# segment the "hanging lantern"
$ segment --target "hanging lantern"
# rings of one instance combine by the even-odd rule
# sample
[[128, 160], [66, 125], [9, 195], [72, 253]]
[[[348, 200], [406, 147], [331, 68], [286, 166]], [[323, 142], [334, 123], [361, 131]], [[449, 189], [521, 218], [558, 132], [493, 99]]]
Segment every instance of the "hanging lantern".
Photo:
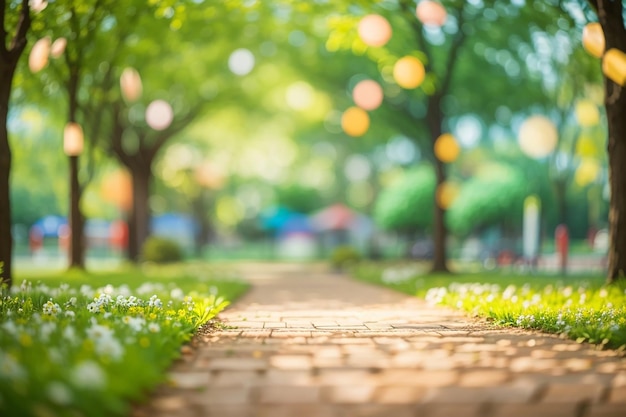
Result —
[[381, 86], [376, 81], [370, 80], [362, 80], [354, 88], [352, 93], [353, 99], [356, 105], [365, 110], [375, 110], [380, 106], [383, 100], [383, 91]]
[[552, 121], [544, 116], [538, 115], [530, 117], [523, 122], [519, 130], [518, 139], [521, 150], [527, 155], [533, 158], [542, 158], [549, 155], [556, 147], [558, 139], [558, 135], [557, 130]]
[[453, 203], [456, 199], [460, 192], [460, 187], [457, 183], [446, 181], [437, 187], [436, 194], [436, 201], [439, 206], [444, 209], [448, 209]]
[[370, 14], [362, 18], [359, 23], [357, 28], [358, 34], [361, 39], [366, 45], [374, 47], [380, 47], [386, 44], [390, 39], [392, 35], [392, 28], [388, 21], [382, 16], [374, 14]]
[[33, 46], [29, 55], [29, 67], [32, 73], [36, 73], [40, 71], [45, 68], [48, 63], [51, 45], [51, 41], [50, 37], [45, 37], [38, 40]]
[[602, 62], [602, 69], [604, 74], [614, 82], [622, 86], [626, 85], [626, 54], [618, 49], [612, 48], [604, 54]]
[[447, 18], [447, 13], [445, 7], [439, 3], [435, 1], [427, 0], [423, 0], [417, 5], [416, 14], [417, 18], [425, 25], [434, 26], [440, 27], [444, 25]]
[[605, 40], [603, 31], [601, 25], [597, 22], [587, 24], [583, 29], [582, 36], [582, 41], [584, 49], [591, 55], [596, 57], [601, 58], [604, 52], [605, 46]]
[[444, 133], [436, 139], [434, 146], [434, 152], [436, 157], [441, 161], [445, 163], [451, 163], [455, 161], [460, 153], [460, 147], [458, 143], [452, 134], [448, 133]]
[[84, 145], [84, 140], [83, 131], [81, 127], [78, 123], [70, 122], [66, 124], [64, 131], [64, 153], [69, 156], [78, 156], [82, 153]]
[[52, 44], [50, 48], [50, 56], [55, 59], [60, 57], [63, 53], [64, 52], [67, 45], [67, 41], [66, 38], [57, 38]]
[[351, 136], [356, 137], [364, 135], [369, 128], [370, 122], [369, 116], [366, 111], [358, 107], [349, 107], [343, 114], [341, 120], [341, 125], [345, 133]]
[[594, 126], [598, 124], [600, 119], [600, 114], [598, 108], [594, 103], [589, 100], [579, 100], [576, 105], [575, 110], [575, 114], [577, 119], [580, 126], [585, 127], [589, 127]]
[[146, 122], [149, 126], [155, 130], [162, 130], [166, 129], [170, 125], [173, 120], [173, 110], [169, 103], [163, 100], [156, 100], [151, 102], [148, 106], [146, 110], [145, 118]]
[[411, 56], [405, 56], [397, 61], [393, 69], [393, 76], [397, 84], [402, 87], [408, 89], [413, 89], [419, 87], [423, 82], [425, 75], [425, 68], [421, 61], [415, 57]]
[[133, 102], [137, 100], [141, 97], [142, 93], [142, 83], [141, 78], [138, 72], [133, 68], [128, 67], [123, 70], [120, 79], [120, 86], [122, 94], [125, 100], [129, 102]]

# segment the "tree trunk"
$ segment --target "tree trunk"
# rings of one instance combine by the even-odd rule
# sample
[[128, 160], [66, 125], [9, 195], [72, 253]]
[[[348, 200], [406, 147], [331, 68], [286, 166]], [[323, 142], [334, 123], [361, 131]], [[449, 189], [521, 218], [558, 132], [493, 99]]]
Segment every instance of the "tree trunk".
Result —
[[0, 62], [0, 201], [3, 202], [0, 208], [0, 281], [10, 286], [12, 285], [12, 251], [13, 243], [11, 229], [10, 184], [11, 158], [11, 152], [8, 140], [7, 120], [9, 100], [10, 96], [13, 73], [15, 67], [2, 62]]
[[141, 250], [145, 241], [150, 234], [151, 213], [149, 207], [150, 187], [150, 183], [152, 175], [150, 164], [145, 164], [148, 166], [138, 165], [128, 166], [132, 177], [133, 191], [133, 203], [129, 220], [129, 237], [128, 256], [130, 261], [137, 263], [140, 259]]
[[[609, 180], [611, 193], [609, 207], [609, 242], [608, 259], [607, 282], [611, 283], [620, 280], [626, 280], [626, 191], [626, 138], [626, 93], [623, 88], [605, 76], [605, 103], [608, 125], [608, 142], [607, 147], [609, 163]], [[607, 51], [613, 48], [626, 52], [626, 32], [622, 12], [622, 1], [598, 2], [598, 15], [605, 37]]]
[[[447, 264], [447, 254], [446, 250], [447, 230], [445, 223], [445, 209], [438, 204], [436, 196], [437, 191], [441, 185], [445, 182], [447, 177], [444, 163], [435, 156], [434, 159], [436, 180], [434, 204], [433, 227], [433, 259], [432, 272], [449, 272]], [[436, 140], [442, 134], [443, 114], [441, 108], [441, 94], [435, 94], [429, 97], [426, 117], [431, 137], [434, 156], [434, 145]]]
[[80, 209], [80, 201], [82, 193], [78, 177], [78, 156], [69, 156], [70, 172], [70, 185], [69, 218], [70, 236], [69, 259], [69, 268], [85, 269], [84, 218]]
[[12, 283], [12, 261], [13, 241], [11, 227], [10, 180], [11, 162], [12, 158], [8, 136], [7, 122], [13, 78], [17, 64], [27, 44], [26, 35], [31, 25], [29, 0], [21, 0], [21, 7], [18, 21], [15, 27], [15, 33], [9, 42], [8, 33], [5, 27], [5, 15], [7, 8], [5, 0], [0, 0], [0, 203], [0, 283], [5, 283], [10, 287]]
[[566, 198], [567, 182], [565, 178], [556, 178], [553, 183], [554, 187], [558, 213], [558, 224], [566, 224], [567, 220], [567, 203]]

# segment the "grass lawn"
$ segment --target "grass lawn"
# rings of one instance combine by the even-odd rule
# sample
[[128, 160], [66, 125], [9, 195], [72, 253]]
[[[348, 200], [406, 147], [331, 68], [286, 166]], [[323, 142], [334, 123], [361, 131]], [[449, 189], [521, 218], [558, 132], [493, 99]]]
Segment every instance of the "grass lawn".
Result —
[[463, 274], [424, 274], [425, 269], [413, 264], [382, 264], [363, 263], [353, 268], [352, 275], [364, 281], [389, 287], [402, 292], [424, 298], [430, 303], [444, 305], [462, 309], [474, 315], [488, 318], [500, 325], [537, 329], [565, 335], [580, 342], [587, 342], [616, 349], [626, 349], [626, 284], [606, 286], [602, 276], [573, 275], [569, 276], [545, 275], [511, 275], [496, 272]]
[[180, 348], [201, 327], [246, 290], [247, 285], [233, 277], [230, 272], [204, 264], [197, 263], [166, 266], [148, 266], [101, 272], [22, 272], [17, 275], [13, 288], [0, 288], [0, 416], [128, 416], [130, 403], [143, 400], [152, 388], [165, 381], [165, 371], [180, 353]]

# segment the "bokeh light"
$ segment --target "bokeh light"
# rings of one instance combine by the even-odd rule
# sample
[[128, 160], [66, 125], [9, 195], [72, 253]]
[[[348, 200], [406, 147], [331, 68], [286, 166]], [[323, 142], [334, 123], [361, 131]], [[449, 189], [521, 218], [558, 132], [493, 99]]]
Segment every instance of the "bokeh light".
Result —
[[576, 143], [576, 154], [579, 156], [584, 158], [589, 157], [593, 157], [597, 158], [601, 157], [604, 151], [600, 145], [593, 137], [588, 134], [581, 134]]
[[445, 7], [439, 3], [435, 1], [427, 0], [422, 0], [417, 6], [416, 11], [416, 15], [419, 20], [425, 25], [434, 26], [440, 27], [444, 25], [447, 18], [447, 13]]
[[598, 58], [601, 58], [604, 52], [605, 46], [605, 40], [603, 31], [601, 25], [597, 22], [587, 24], [583, 29], [582, 36], [582, 41], [584, 49], [590, 54]]
[[64, 129], [63, 145], [64, 149], [64, 153], [69, 156], [77, 156], [81, 154], [83, 150], [84, 144], [84, 139], [82, 127], [78, 123], [72, 122], [68, 122]]
[[520, 127], [518, 135], [518, 140], [521, 150], [527, 155], [533, 158], [542, 158], [548, 156], [556, 147], [558, 140], [558, 135], [556, 127], [551, 120], [544, 116], [538, 115], [527, 118]]
[[163, 100], [154, 100], [147, 107], [145, 116], [146, 122], [150, 127], [156, 130], [163, 130], [170, 126], [170, 125], [173, 120], [173, 112], [172, 108], [169, 103]]
[[349, 135], [355, 137], [361, 136], [365, 134], [369, 128], [370, 122], [370, 118], [366, 111], [358, 107], [349, 107], [343, 114], [341, 120], [341, 125], [344, 132]]
[[598, 124], [600, 120], [600, 115], [598, 107], [594, 103], [589, 100], [579, 100], [576, 104], [575, 110], [575, 114], [578, 122], [580, 126], [585, 127], [589, 127], [594, 126]]
[[234, 50], [229, 57], [228, 62], [228, 66], [231, 72], [237, 75], [242, 76], [249, 74], [253, 69], [255, 65], [255, 57], [250, 50], [243, 48]]
[[122, 210], [129, 210], [132, 206], [132, 179], [130, 173], [125, 169], [119, 169], [105, 176], [101, 184], [100, 194], [104, 200], [113, 203], [114, 205]]
[[142, 93], [142, 83], [141, 78], [138, 72], [134, 68], [128, 67], [122, 71], [120, 78], [120, 86], [123, 98], [128, 102], [133, 102], [137, 100], [141, 97]]
[[50, 55], [54, 58], [59, 58], [64, 52], [67, 45], [67, 39], [62, 37], [57, 39], [52, 43], [52, 44], [50, 48]]
[[357, 106], [365, 110], [375, 110], [380, 106], [383, 100], [383, 91], [381, 86], [374, 80], [363, 80], [356, 84], [352, 92], [353, 100]]
[[411, 56], [405, 56], [396, 62], [393, 69], [393, 77], [397, 84], [403, 88], [410, 89], [416, 88], [420, 86], [424, 80], [425, 74], [425, 69], [423, 63], [418, 58]]
[[370, 14], [361, 19], [358, 25], [358, 33], [360, 38], [367, 46], [378, 47], [385, 45], [390, 39], [392, 35], [392, 28], [388, 21], [382, 16], [374, 14]]
[[295, 110], [305, 110], [309, 108], [313, 105], [315, 91], [311, 85], [303, 81], [299, 81], [292, 84], [286, 89], [285, 98], [288, 106]]
[[48, 5], [48, 1], [46, 0], [30, 0], [29, 3], [30, 8], [33, 12], [38, 13], [45, 9]]
[[461, 145], [466, 148], [471, 148], [476, 146], [480, 141], [483, 130], [483, 126], [481, 122], [477, 117], [470, 115], [459, 117], [454, 130], [455, 136]]
[[47, 66], [48, 63], [51, 45], [51, 41], [50, 37], [45, 37], [38, 40], [33, 46], [29, 55], [29, 59], [28, 64], [30, 69], [32, 73], [36, 73], [40, 71]]
[[604, 74], [614, 82], [622, 86], [626, 85], [626, 54], [623, 52], [615, 48], [610, 48], [604, 55], [602, 62], [602, 69]]
[[359, 154], [355, 154], [349, 156], [346, 160], [344, 168], [344, 172], [346, 176], [346, 178], [352, 182], [364, 181], [364, 180], [368, 179], [371, 174], [371, 164], [368, 159], [364, 156]]
[[455, 161], [458, 157], [460, 153], [460, 147], [458, 143], [453, 135], [449, 133], [444, 133], [436, 139], [434, 146], [434, 152], [436, 157], [441, 161], [445, 163], [450, 163]]
[[202, 186], [209, 189], [217, 190], [223, 187], [225, 181], [225, 177], [222, 171], [218, 167], [211, 163], [205, 161], [197, 167], [194, 174], [197, 182]]
[[460, 192], [460, 185], [455, 182], [446, 181], [441, 184], [437, 187], [436, 194], [436, 201], [439, 207], [446, 209], [450, 207], [456, 199]]
[[588, 158], [583, 158], [581, 162], [576, 170], [574, 178], [576, 183], [577, 184], [582, 187], [586, 186], [596, 181], [599, 176], [601, 171], [601, 167], [599, 163], [594, 159]]

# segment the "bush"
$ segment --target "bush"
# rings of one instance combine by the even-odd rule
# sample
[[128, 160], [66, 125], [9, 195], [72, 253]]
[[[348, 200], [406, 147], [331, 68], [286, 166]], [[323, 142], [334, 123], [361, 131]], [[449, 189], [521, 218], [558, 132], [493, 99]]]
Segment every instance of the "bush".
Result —
[[183, 253], [178, 243], [170, 239], [155, 236], [151, 236], [145, 241], [142, 252], [142, 260], [146, 262], [163, 263], [168, 263], [180, 261], [183, 259]]
[[333, 266], [338, 269], [343, 269], [353, 264], [358, 262], [361, 258], [360, 253], [356, 249], [351, 246], [344, 245], [338, 247], [332, 252], [331, 257], [331, 262]]

